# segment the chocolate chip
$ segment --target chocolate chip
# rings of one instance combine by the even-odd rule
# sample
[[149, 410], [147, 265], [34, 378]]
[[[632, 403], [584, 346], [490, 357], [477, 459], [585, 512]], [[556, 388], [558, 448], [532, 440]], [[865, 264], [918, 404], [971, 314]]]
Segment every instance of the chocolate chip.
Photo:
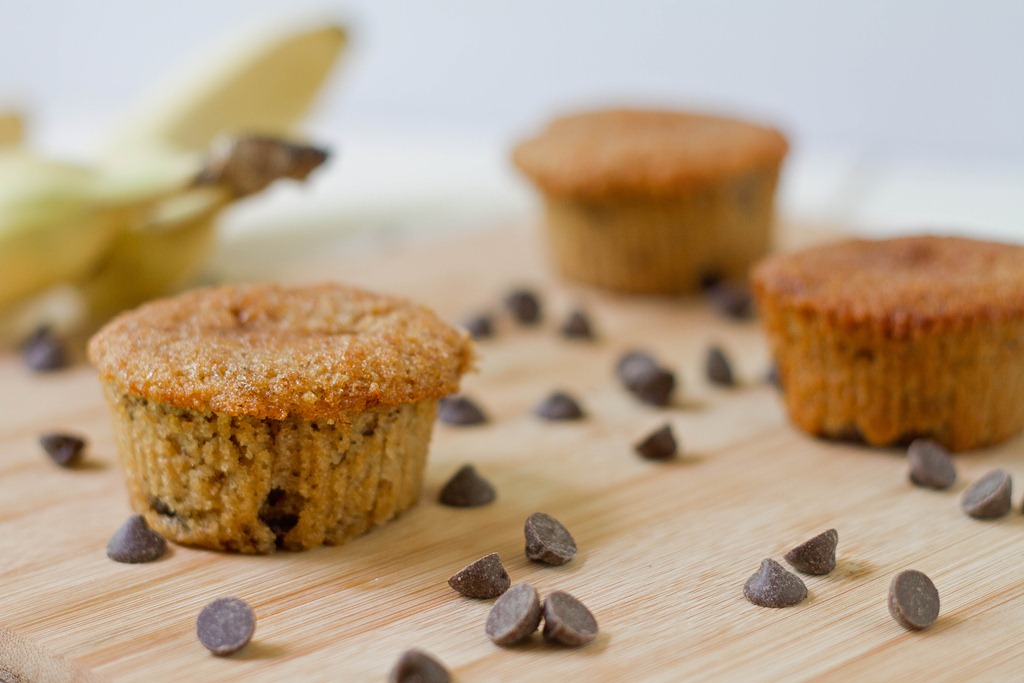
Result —
[[765, 375], [765, 381], [772, 386], [779, 390], [783, 389], [782, 381], [777, 363], [772, 363]]
[[215, 655], [228, 655], [240, 650], [250, 641], [255, 630], [256, 620], [255, 613], [247, 603], [235, 597], [218, 598], [205, 606], [198, 615], [196, 626], [197, 637], [203, 645]]
[[439, 401], [438, 414], [438, 419], [447, 424], [459, 426], [465, 426], [482, 424], [487, 422], [487, 416], [479, 406], [467, 397], [459, 395], [444, 398]]
[[499, 645], [514, 645], [524, 640], [537, 630], [540, 624], [542, 613], [538, 592], [529, 584], [523, 583], [511, 587], [496, 601], [487, 617], [485, 631], [492, 641]]
[[718, 385], [732, 387], [736, 385], [736, 381], [734, 377], [730, 361], [723, 350], [717, 346], [712, 346], [707, 349], [705, 366], [707, 379], [712, 383]]
[[534, 412], [539, 417], [552, 421], [569, 421], [582, 419], [584, 415], [582, 410], [576, 400], [565, 392], [556, 391], [535, 407]]
[[510, 577], [502, 564], [498, 553], [491, 553], [466, 566], [448, 579], [449, 586], [463, 595], [473, 598], [488, 599], [497, 597], [507, 591], [510, 585]]
[[759, 606], [773, 608], [780, 608], [795, 605], [803, 601], [807, 596], [807, 590], [803, 581], [797, 576], [787, 570], [774, 560], [769, 558], [762, 561], [760, 568], [746, 581], [743, 591], [746, 598], [752, 603]]
[[391, 671], [388, 679], [389, 683], [448, 683], [451, 679], [448, 670], [436, 659], [424, 651], [412, 649], [403, 653]]
[[723, 281], [711, 286], [705, 293], [708, 300], [712, 307], [723, 316], [736, 320], [745, 320], [753, 317], [754, 313], [753, 299], [749, 290], [745, 285], [737, 283]]
[[43, 372], [61, 369], [66, 367], [68, 363], [67, 354], [63, 344], [47, 325], [39, 328], [25, 340], [21, 348], [22, 362], [29, 368], [38, 372]]
[[824, 575], [829, 573], [836, 567], [836, 549], [838, 541], [838, 535], [836, 529], [829, 529], [789, 551], [785, 556], [785, 560], [798, 571], [808, 574], [817, 575]]
[[1001, 517], [1007, 514], [1011, 508], [1011, 499], [1012, 481], [1010, 475], [1004, 470], [998, 469], [990, 472], [965, 490], [961, 499], [961, 506], [964, 512], [975, 519], [992, 519]]
[[948, 451], [939, 444], [932, 440], [919, 438], [914, 440], [908, 447], [907, 456], [909, 467], [909, 477], [911, 482], [918, 486], [940, 490], [947, 489], [955, 483], [956, 477], [956, 470], [955, 465]]
[[68, 434], [57, 433], [43, 434], [39, 440], [42, 447], [52, 460], [61, 467], [73, 467], [81, 461], [81, 455], [86, 444], [85, 440], [79, 437]]
[[534, 325], [540, 322], [542, 309], [539, 299], [535, 293], [527, 289], [517, 289], [507, 295], [504, 302], [506, 308], [517, 322], [523, 325]]
[[593, 641], [598, 632], [598, 625], [592, 613], [577, 598], [563, 591], [556, 591], [547, 596], [543, 605], [543, 613], [544, 619], [543, 636], [545, 640], [572, 647], [578, 647]]
[[654, 460], [667, 460], [673, 458], [677, 452], [677, 444], [670, 425], [666, 425], [654, 431], [647, 436], [634, 446], [635, 451], [644, 458]]
[[718, 268], [708, 268], [701, 271], [698, 282], [701, 291], [706, 292], [719, 284], [723, 281], [723, 274]]
[[639, 350], [629, 352], [621, 357], [616, 367], [616, 373], [620, 381], [626, 389], [643, 402], [657, 406], [667, 406], [670, 402], [671, 394], [675, 386], [675, 377], [671, 372], [661, 367], [651, 354]]
[[496, 491], [491, 484], [480, 476], [472, 465], [467, 464], [461, 467], [448, 481], [443, 487], [439, 495], [439, 501], [445, 505], [455, 507], [477, 507], [489, 504], [496, 498]]
[[906, 628], [912, 630], [922, 630], [932, 625], [937, 619], [940, 609], [940, 601], [938, 592], [932, 581], [922, 572], [915, 570], [906, 570], [898, 573], [893, 579], [890, 585], [888, 599], [888, 609], [894, 620]]
[[464, 320], [461, 324], [467, 331], [474, 340], [478, 340], [487, 338], [491, 338], [494, 334], [493, 319], [491, 315], [487, 314], [479, 314]]
[[564, 337], [571, 339], [593, 340], [595, 335], [588, 317], [583, 311], [577, 309], [572, 311], [559, 330]]
[[161, 536], [149, 528], [144, 517], [137, 514], [129, 517], [111, 538], [108, 543], [106, 550], [107, 556], [112, 560], [123, 563], [144, 563], [156, 560], [164, 555], [167, 547], [166, 540]]
[[525, 524], [526, 552], [527, 559], [551, 565], [563, 565], [570, 561], [575, 555], [577, 551], [576, 543], [566, 528], [559, 522], [550, 516], [544, 513], [537, 512], [530, 515], [527, 519]]

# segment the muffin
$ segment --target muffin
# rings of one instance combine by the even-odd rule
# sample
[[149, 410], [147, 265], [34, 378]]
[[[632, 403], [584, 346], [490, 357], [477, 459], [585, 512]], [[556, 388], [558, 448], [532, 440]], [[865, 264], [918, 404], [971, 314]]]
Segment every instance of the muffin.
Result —
[[132, 505], [160, 535], [183, 544], [244, 553], [268, 553], [279, 547], [295, 550], [340, 543], [398, 515], [417, 501], [438, 399], [456, 391], [473, 358], [468, 336], [444, 323], [429, 310], [400, 299], [333, 284], [311, 286], [232, 286], [192, 291], [178, 297], [152, 302], [116, 318], [89, 340], [89, 358], [98, 369], [114, 419], [114, 432]]
[[745, 281], [750, 266], [769, 251], [774, 192], [787, 143], [781, 132], [743, 121], [695, 113], [633, 109], [617, 109], [582, 113], [554, 120], [539, 134], [515, 146], [513, 161], [545, 197], [547, 235], [556, 266], [566, 278], [623, 292], [650, 294], [680, 294], [698, 291], [703, 277], [712, 276]]
[[883, 240], [850, 240], [768, 258], [754, 269], [752, 279], [763, 325], [776, 361], [789, 417], [798, 427], [812, 434], [842, 438], [858, 438], [877, 446], [901, 443], [916, 437], [929, 437], [956, 452], [1001, 442], [1024, 428], [1024, 247], [955, 237], [919, 236]]

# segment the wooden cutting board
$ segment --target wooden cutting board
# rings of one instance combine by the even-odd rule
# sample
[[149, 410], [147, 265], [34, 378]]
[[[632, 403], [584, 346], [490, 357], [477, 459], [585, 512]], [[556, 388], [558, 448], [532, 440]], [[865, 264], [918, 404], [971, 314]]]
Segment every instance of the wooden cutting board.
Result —
[[[533, 230], [511, 227], [437, 242], [365, 248], [352, 255], [328, 247], [283, 269], [290, 280], [338, 279], [414, 297], [452, 319], [493, 307], [513, 284], [535, 285], [546, 299], [543, 325], [525, 330], [502, 318], [496, 338], [480, 344], [480, 370], [463, 384], [492, 417], [489, 425], [473, 428], [436, 427], [421, 503], [400, 519], [342, 547], [262, 557], [235, 556], [174, 546], [164, 560], [142, 565], [119, 565], [105, 558], [105, 543], [129, 512], [98, 382], [87, 366], [46, 376], [30, 375], [11, 354], [0, 357], [0, 679], [52, 681], [105, 679], [158, 681], [281, 680], [382, 681], [401, 652], [416, 646], [437, 655], [461, 681], [544, 680], [993, 680], [1018, 678], [1024, 661], [1024, 518], [1018, 510], [1005, 519], [984, 523], [964, 517], [957, 504], [964, 485], [997, 466], [1024, 477], [1021, 439], [958, 459], [961, 479], [952, 492], [925, 491], [909, 485], [900, 452], [817, 441], [789, 427], [777, 396], [762, 380], [769, 360], [756, 324], [720, 320], [698, 300], [633, 299], [568, 287], [552, 279]], [[483, 633], [490, 602], [462, 598], [447, 587], [446, 579], [461, 567], [493, 550], [499, 552], [514, 582], [532, 582], [542, 594], [566, 590], [588, 605], [601, 625], [598, 640], [577, 651], [545, 644], [538, 634], [523, 647], [497, 648]], [[765, 557], [780, 559], [789, 548], [832, 526], [839, 532], [839, 565], [830, 576], [806, 579], [811, 597], [799, 606], [777, 610], [754, 607], [741, 596], [743, 583]], [[231, 657], [215, 658], [195, 640], [195, 617], [206, 603], [225, 594], [247, 599], [259, 618], [254, 641]], [[640, 405], [616, 384], [612, 369], [619, 354], [634, 347], [648, 348], [682, 376], [682, 392], [668, 410]], [[885, 597], [893, 574], [912, 567], [931, 575], [942, 597], [942, 616], [926, 633], [908, 633], [888, 616]], [[523, 520], [535, 510], [550, 513], [572, 530], [581, 552], [564, 567], [537, 566], [524, 558]], [[451, 509], [435, 502], [440, 485], [463, 463], [471, 463], [498, 488], [498, 501], [481, 509]], [[52, 429], [80, 432], [90, 440], [86, 464], [75, 470], [58, 469], [41, 453], [36, 437]], [[631, 446], [641, 435], [668, 422], [685, 450], [677, 462], [655, 463], [637, 458]], [[588, 414], [580, 423], [544, 423], [530, 409], [554, 388], [575, 393]], [[720, 343], [733, 358], [743, 385], [733, 390], [711, 387], [702, 376], [702, 358], [709, 343]], [[564, 340], [556, 327], [575, 304], [590, 312], [601, 338], [593, 343]]]

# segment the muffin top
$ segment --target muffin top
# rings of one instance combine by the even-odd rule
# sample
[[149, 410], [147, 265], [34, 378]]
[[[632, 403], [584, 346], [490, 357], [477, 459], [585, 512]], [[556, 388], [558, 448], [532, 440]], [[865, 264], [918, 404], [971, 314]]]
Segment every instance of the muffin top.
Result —
[[729, 179], [757, 170], [777, 168], [787, 150], [787, 142], [779, 131], [739, 120], [693, 113], [635, 109], [612, 109], [577, 114], [555, 119], [539, 134], [518, 144], [513, 151], [513, 161], [545, 194], [556, 197], [594, 200], [639, 197], [667, 197], [694, 186]]
[[853, 239], [770, 257], [754, 268], [751, 281], [761, 306], [790, 308], [809, 313], [827, 315], [837, 324], [856, 325], [868, 323], [881, 326], [895, 334], [937, 327], [951, 327], [977, 321], [999, 321], [1024, 318], [1024, 246], [954, 237], [924, 235], [881, 240]]
[[444, 323], [432, 311], [405, 300], [335, 284], [291, 287], [279, 285], [233, 286], [194, 290], [173, 298], [151, 302], [112, 320], [89, 341], [88, 353], [102, 380], [118, 385], [122, 390], [160, 402], [204, 412], [278, 419], [295, 416], [311, 420], [333, 419], [340, 413], [439, 398], [457, 391], [460, 377], [473, 363], [472, 345], [466, 334]]

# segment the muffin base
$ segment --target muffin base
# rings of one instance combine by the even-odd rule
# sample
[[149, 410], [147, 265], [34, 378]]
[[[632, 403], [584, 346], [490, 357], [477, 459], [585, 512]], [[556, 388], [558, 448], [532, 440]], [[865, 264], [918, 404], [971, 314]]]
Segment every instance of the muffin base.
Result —
[[745, 280], [750, 266], [770, 250], [774, 195], [779, 169], [752, 173], [713, 185], [696, 186], [680, 194], [665, 198], [628, 198], [589, 200], [555, 197], [546, 197], [546, 221], [548, 238], [555, 265], [568, 278], [622, 292], [642, 294], [683, 294], [699, 291], [702, 276], [713, 273], [732, 280]]
[[769, 302], [762, 302], [762, 319], [776, 359], [787, 411], [794, 425], [812, 434], [841, 439], [860, 439], [875, 447], [902, 444], [918, 436], [934, 439], [951, 451], [963, 451], [1001, 442], [1024, 429], [1024, 365], [1019, 361], [1024, 350], [1024, 321], [974, 321], [948, 326], [910, 330], [902, 334], [870, 325], [841, 325], [825, 316], [804, 312], [775, 310]]
[[323, 545], [337, 545], [397, 516], [417, 501], [438, 402], [432, 400], [339, 415], [332, 420], [311, 421], [297, 418], [277, 420], [194, 411], [132, 395], [109, 383], [104, 390], [114, 414], [114, 432], [132, 505], [158, 533], [180, 544], [244, 553], [270, 553], [276, 549], [301, 550]]

